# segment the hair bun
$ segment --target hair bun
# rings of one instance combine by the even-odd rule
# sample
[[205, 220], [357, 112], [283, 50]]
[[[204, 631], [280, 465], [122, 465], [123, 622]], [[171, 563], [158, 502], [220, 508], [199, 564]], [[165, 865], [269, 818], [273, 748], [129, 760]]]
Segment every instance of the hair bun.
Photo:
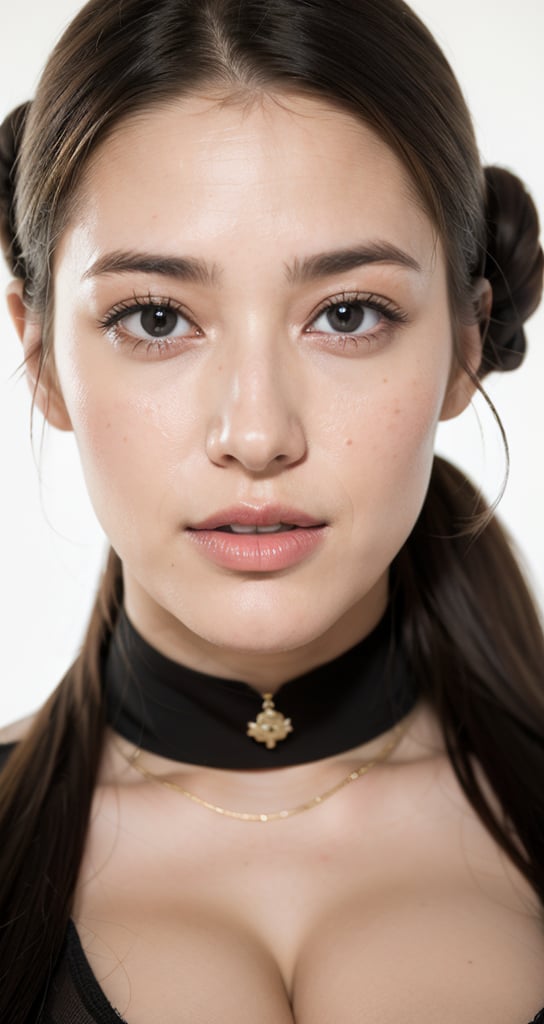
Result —
[[485, 339], [482, 364], [480, 371], [482, 375], [492, 370], [513, 370], [521, 364], [527, 346], [523, 324], [537, 307], [542, 294], [543, 278], [543, 253], [539, 243], [539, 223], [536, 208], [522, 181], [506, 169], [489, 165], [485, 170], [486, 188], [487, 248], [484, 275], [492, 284], [493, 298], [489, 327]]
[[30, 105], [30, 101], [17, 107], [8, 115], [0, 126], [0, 240], [9, 269], [15, 276], [24, 276], [21, 254], [18, 248], [16, 238], [14, 201], [15, 195], [15, 172], [20, 140], [23, 132]]

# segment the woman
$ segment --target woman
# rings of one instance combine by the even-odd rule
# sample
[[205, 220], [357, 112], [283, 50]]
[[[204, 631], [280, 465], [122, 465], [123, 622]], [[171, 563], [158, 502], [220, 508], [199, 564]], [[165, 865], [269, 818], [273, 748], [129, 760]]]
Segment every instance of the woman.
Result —
[[527, 1022], [542, 1004], [544, 862], [542, 637], [536, 613], [499, 525], [460, 473], [432, 455], [436, 427], [464, 409], [487, 372], [519, 366], [526, 345], [522, 325], [541, 297], [542, 261], [535, 208], [519, 180], [495, 167], [482, 172], [465, 104], [442, 54], [415, 16], [400, 2], [217, 0], [201, 3], [93, 0], [68, 29], [46, 68], [33, 105], [18, 109], [3, 129], [4, 241], [14, 278], [8, 296], [36, 403], [54, 426], [75, 431], [91, 499], [113, 547], [81, 655], [42, 712], [7, 739], [0, 785], [2, 1021], [232, 1021], [475, 1021]]

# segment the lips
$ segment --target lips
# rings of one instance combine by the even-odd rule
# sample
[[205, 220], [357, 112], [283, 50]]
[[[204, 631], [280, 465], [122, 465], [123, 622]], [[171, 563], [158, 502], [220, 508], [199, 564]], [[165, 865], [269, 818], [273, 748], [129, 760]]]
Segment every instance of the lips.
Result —
[[206, 559], [227, 570], [245, 573], [271, 573], [292, 568], [311, 557], [320, 547], [325, 539], [327, 523], [299, 510], [276, 505], [262, 506], [237, 505], [223, 510], [187, 528], [187, 536]]
[[[243, 504], [226, 508], [187, 528], [191, 530], [215, 530], [240, 533], [253, 532], [278, 532], [296, 528], [312, 528], [326, 526], [325, 521], [316, 519], [299, 510], [278, 505], [258, 506], [252, 506]], [[235, 528], [242, 527], [241, 531]]]

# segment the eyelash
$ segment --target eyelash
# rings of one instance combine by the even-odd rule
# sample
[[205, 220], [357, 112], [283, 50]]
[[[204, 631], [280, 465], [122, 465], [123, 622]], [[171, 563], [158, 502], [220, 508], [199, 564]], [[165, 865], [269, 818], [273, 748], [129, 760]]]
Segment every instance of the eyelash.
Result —
[[147, 354], [162, 355], [172, 348], [173, 343], [169, 337], [144, 340], [123, 332], [122, 321], [130, 315], [141, 313], [151, 308], [159, 308], [169, 313], [175, 313], [184, 318], [199, 335], [201, 333], [186, 310], [180, 305], [174, 302], [168, 297], [153, 296], [149, 293], [145, 296], [138, 296], [134, 293], [131, 300], [123, 300], [112, 307], [105, 316], [98, 321], [99, 328], [106, 334], [113, 334], [114, 341], [120, 344], [128, 344], [133, 343], [133, 351], [143, 345]]
[[[367, 351], [372, 350], [383, 342], [382, 335], [392, 329], [394, 325], [399, 325], [407, 322], [408, 316], [392, 301], [374, 293], [351, 293], [343, 292], [326, 299], [312, 314], [309, 324], [304, 333], [308, 334], [312, 333], [312, 325], [325, 313], [343, 304], [352, 306], [359, 305], [379, 313], [384, 321], [367, 333], [356, 334], [352, 333], [324, 333], [327, 348], [335, 347], [345, 351], [348, 345], [357, 350], [364, 345]], [[158, 308], [182, 316], [200, 337], [202, 333], [184, 308], [167, 297], [160, 297], [149, 294], [141, 297], [134, 294], [130, 300], [123, 300], [112, 307], [105, 316], [98, 321], [99, 328], [105, 333], [110, 333], [118, 344], [126, 344], [133, 343], [133, 352], [144, 344], [146, 355], [158, 357], [173, 353], [174, 341], [167, 336], [147, 340], [141, 339], [123, 332], [122, 321], [130, 315], [141, 313], [152, 308]]]
[[[353, 293], [343, 292], [326, 299], [311, 315], [310, 325], [328, 311], [342, 305], [360, 306], [374, 311], [380, 314], [384, 321], [368, 332], [358, 334], [350, 333], [326, 334], [326, 344], [330, 349], [331, 343], [345, 351], [348, 345], [357, 350], [364, 345], [367, 351], [373, 350], [383, 343], [383, 333], [390, 332], [394, 325], [402, 325], [408, 321], [408, 316], [403, 310], [390, 300], [374, 293]], [[307, 327], [306, 333], [311, 333], [311, 327]]]

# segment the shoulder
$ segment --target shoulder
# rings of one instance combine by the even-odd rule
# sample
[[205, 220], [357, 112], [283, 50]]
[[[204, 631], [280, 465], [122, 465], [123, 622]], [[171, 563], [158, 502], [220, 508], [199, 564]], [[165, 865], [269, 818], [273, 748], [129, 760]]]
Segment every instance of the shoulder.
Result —
[[31, 714], [8, 725], [0, 728], [0, 746], [15, 744], [25, 737], [34, 722], [35, 715]]

